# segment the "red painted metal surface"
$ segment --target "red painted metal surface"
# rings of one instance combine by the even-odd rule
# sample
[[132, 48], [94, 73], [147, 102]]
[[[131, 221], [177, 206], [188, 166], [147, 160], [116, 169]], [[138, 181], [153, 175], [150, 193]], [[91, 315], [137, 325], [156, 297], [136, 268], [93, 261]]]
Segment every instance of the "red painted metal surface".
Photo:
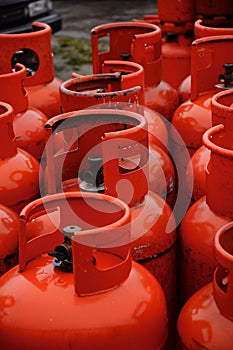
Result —
[[[149, 107], [162, 115], [167, 119], [171, 119], [172, 115], [179, 103], [177, 91], [166, 82], [162, 80], [161, 29], [157, 26], [151, 23], [146, 23], [142, 21], [134, 21], [130, 22], [122, 22], [106, 24], [95, 27], [91, 30], [93, 73], [100, 73], [103, 62], [107, 60], [126, 60], [135, 62], [143, 66], [145, 74], [145, 106]], [[100, 40], [107, 40], [110, 48], [104, 52], [100, 52], [99, 47]]]
[[[210, 102], [214, 94], [227, 87], [223, 84], [218, 84], [219, 76], [224, 73], [223, 64], [233, 61], [233, 51], [230, 49], [233, 41], [233, 36], [229, 36], [215, 36], [197, 39], [192, 44], [191, 89], [191, 96], [189, 100], [181, 104], [176, 110], [172, 119], [172, 123], [183, 139], [191, 155], [200, 147], [202, 146], [202, 137], [205, 131], [210, 128], [212, 124], [211, 119], [211, 109]], [[179, 149], [180, 147], [171, 134], [175, 148]]]
[[[212, 125], [223, 124], [225, 127], [225, 134], [227, 133], [229, 135], [227, 139], [225, 137], [222, 141], [222, 145], [225, 149], [229, 147], [229, 139], [231, 136], [233, 127], [232, 123], [233, 111], [233, 90], [229, 89], [218, 93], [213, 96], [211, 101], [212, 121]], [[200, 198], [206, 194], [206, 167], [208, 163], [210, 156], [210, 150], [203, 145], [194, 153], [191, 159], [191, 164], [193, 175], [194, 180], [193, 193], [193, 199], [196, 200]], [[189, 174], [186, 175], [189, 176]]]
[[193, 25], [195, 18], [195, 5], [193, 0], [185, 1], [173, 0], [168, 3], [162, 0], [158, 0], [158, 17], [159, 23], [155, 23], [161, 28], [162, 34], [162, 63], [163, 79], [170, 84], [173, 88], [177, 89], [186, 76], [190, 74], [191, 62], [191, 44], [193, 40]]
[[[169, 323], [170, 332], [174, 332], [174, 326], [176, 318], [176, 231], [172, 211], [168, 204], [159, 196], [148, 190], [148, 137], [146, 119], [139, 114], [125, 110], [103, 109], [88, 109], [80, 111], [69, 112], [53, 118], [46, 123], [46, 128], [48, 135], [48, 141], [46, 145], [47, 172], [47, 183], [48, 193], [63, 191], [102, 191], [106, 194], [119, 198], [130, 205], [132, 217], [132, 236], [133, 258], [149, 269], [156, 277], [161, 284], [167, 300]], [[61, 131], [64, 135], [64, 145], [62, 149], [54, 152], [57, 148], [56, 139]], [[175, 333], [169, 333], [170, 338]]]
[[18, 63], [15, 67], [15, 72], [11, 71], [5, 74], [0, 74], [0, 100], [10, 104], [14, 110], [14, 116], [13, 125], [16, 138], [16, 145], [31, 154], [38, 160], [40, 160], [45, 144], [45, 138], [44, 125], [47, 121], [47, 118], [44, 113], [35, 108], [28, 105], [28, 95], [23, 85], [26, 77], [26, 68], [22, 65]]
[[[149, 141], [157, 145], [167, 152], [168, 150], [168, 133], [165, 119], [158, 113], [150, 109], [144, 108], [144, 94], [145, 90], [144, 75], [144, 70], [142, 66], [134, 62], [119, 61], [104, 61], [101, 68], [101, 73], [86, 77], [78, 76], [76, 81], [68, 81], [63, 83], [60, 90], [61, 96], [62, 112], [68, 112], [73, 110], [77, 110], [91, 106], [95, 106], [100, 103], [129, 101], [130, 105], [129, 109], [133, 108], [132, 103], [136, 103], [135, 108], [136, 112], [142, 113], [147, 120], [149, 136]], [[118, 72], [116, 80], [119, 79], [119, 86], [111, 85], [107, 74], [113, 74]], [[100, 91], [97, 93], [93, 90], [96, 82], [96, 88], [104, 88], [104, 91]], [[134, 90], [140, 86], [142, 88], [138, 90], [138, 96]], [[100, 79], [106, 79], [106, 85], [104, 81]], [[115, 104], [119, 106], [119, 108], [124, 105]], [[118, 93], [114, 90], [118, 88]], [[74, 89], [74, 93], [69, 91]]]
[[186, 101], [190, 99], [191, 89], [191, 75], [189, 75], [185, 77], [178, 87], [178, 91], [179, 99], [181, 102], [181, 103]]
[[[118, 349], [141, 349], [145, 346], [149, 349], [162, 349], [167, 337], [167, 315], [164, 294], [157, 280], [143, 267], [132, 260], [127, 243], [130, 235], [130, 212], [128, 207], [118, 199], [98, 194], [84, 194], [79, 192], [48, 196], [32, 203], [21, 212], [20, 265], [7, 272], [0, 281], [2, 296], [1, 343], [6, 348], [17, 347], [19, 343], [24, 349], [40, 349], [49, 347], [63, 350], [73, 348], [88, 349], [92, 348], [101, 349], [105, 348]], [[35, 239], [27, 242], [25, 238], [25, 226], [45, 211], [48, 216], [52, 209], [56, 211], [59, 220], [53, 233], [40, 235]], [[66, 260], [57, 255], [64, 247], [68, 247]], [[63, 267], [71, 264], [73, 272], [64, 272]], [[52, 257], [44, 254], [52, 251], [56, 258], [52, 261]], [[36, 317], [32, 317], [31, 312], [33, 308]], [[68, 250], [72, 252], [72, 259], [68, 254]], [[40, 233], [39, 225], [36, 232]], [[75, 222], [75, 226], [70, 225]]]
[[162, 65], [163, 79], [167, 82], [174, 88], [177, 90], [184, 79], [190, 74], [191, 68], [191, 44], [194, 39], [193, 28], [194, 25], [193, 22], [188, 22], [182, 25], [177, 25], [174, 23], [166, 22], [160, 25], [162, 32], [163, 39], [162, 42]]
[[[86, 190], [95, 191], [105, 191], [106, 194], [117, 196], [121, 195], [126, 203], [133, 204], [142, 199], [148, 191], [148, 183], [147, 179], [148, 171], [147, 165], [148, 161], [148, 147], [147, 124], [145, 119], [139, 114], [129, 111], [105, 108], [106, 109], [89, 109], [65, 113], [51, 119], [46, 123], [45, 128], [47, 134], [46, 153], [48, 177], [48, 193], [55, 193], [63, 189], [63, 181], [74, 178], [76, 183], [78, 177], [82, 183], [81, 187]], [[97, 168], [92, 169], [92, 165], [95, 166], [96, 161], [90, 161], [91, 158], [100, 159]], [[91, 171], [93, 174], [93, 179], [91, 176], [90, 189], [88, 183]], [[130, 182], [133, 187], [133, 191], [127, 190]], [[118, 181], [122, 182], [120, 188], [115, 188]], [[97, 171], [103, 167], [103, 174]], [[63, 135], [59, 139], [58, 146], [57, 141], [59, 135]], [[60, 145], [60, 139], [63, 139], [63, 145]], [[114, 168], [114, 175], [112, 178], [112, 172]]]
[[[182, 93], [185, 88], [183, 86], [183, 82], [189, 73], [190, 75], [191, 59], [191, 44], [194, 39], [193, 30], [193, 23], [189, 22], [183, 25], [177, 25], [171, 22], [162, 23], [160, 19], [157, 15], [144, 15], [143, 20], [133, 19], [136, 21], [154, 24], [160, 27], [162, 32], [162, 79], [169, 83], [174, 89], [178, 90], [178, 97], [183, 101], [187, 100], [185, 98], [182, 100], [183, 96], [179, 96], [180, 92]], [[190, 92], [190, 86], [189, 88], [189, 94]]]
[[66, 81], [61, 86], [60, 91], [62, 112], [84, 109], [94, 105], [112, 102], [124, 102], [144, 104], [143, 83], [143, 76], [138, 83], [132, 80], [132, 84], [129, 79], [131, 74], [124, 76], [123, 77], [118, 67], [118, 72], [80, 76]]
[[195, 3], [195, 8], [196, 16], [199, 17], [203, 18], [224, 17], [232, 17], [233, 15], [233, 11], [232, 4], [231, 0], [225, 0], [221, 1], [215, 0], [196, 0]]
[[187, 168], [187, 172], [186, 176], [189, 177], [190, 175], [190, 171], [192, 171], [193, 181], [193, 189], [191, 194], [192, 198], [193, 203], [194, 202], [202, 197], [206, 195], [206, 167], [208, 163], [210, 155], [210, 150], [208, 150], [204, 145], [195, 151], [191, 158]]
[[223, 18], [217, 18], [213, 19], [199, 19], [195, 21], [194, 26], [194, 31], [195, 39], [202, 38], [200, 37], [205, 37], [223, 35], [232, 35], [233, 33], [233, 19]]
[[18, 264], [18, 241], [20, 229], [20, 223], [18, 215], [11, 209], [1, 204], [0, 207], [0, 277], [7, 271], [14, 266]]
[[142, 22], [149, 23], [153, 24], [157, 26], [161, 29], [162, 39], [162, 46], [161, 50], [162, 56], [162, 79], [169, 83], [171, 86], [177, 90], [183, 82], [184, 79], [190, 74], [191, 66], [191, 44], [194, 39], [193, 26], [194, 28], [194, 21], [190, 21], [183, 23], [177, 23], [174, 21], [164, 21], [157, 15], [144, 15], [142, 19], [133, 19], [134, 22]]
[[233, 318], [233, 303], [232, 305], [233, 290], [233, 227], [231, 222], [220, 229], [217, 233], [214, 240], [214, 244], [216, 260], [218, 264], [213, 277], [213, 282], [206, 285], [194, 294], [186, 303], [181, 311], [178, 319], [177, 326], [179, 341], [176, 349], [217, 349], [232, 350]]
[[133, 62], [115, 61], [104, 61], [102, 70], [105, 73], [85, 76], [79, 76], [70, 80], [65, 81], [61, 86], [61, 107], [63, 112], [68, 112], [82, 109], [90, 107], [99, 108], [111, 107], [117, 109], [123, 109], [143, 114], [147, 121], [149, 140], [152, 146], [150, 149], [150, 169], [149, 188], [153, 190], [164, 198], [169, 197], [169, 204], [174, 204], [175, 197], [173, 192], [175, 185], [175, 176], [174, 167], [168, 154], [168, 133], [166, 124], [162, 117], [154, 111], [143, 107], [144, 96], [143, 95], [144, 78], [143, 73], [143, 68], [139, 65]]
[[[216, 18], [214, 19], [199, 19], [195, 21], [194, 26], [194, 35], [195, 39], [207, 37], [211, 36], [226, 35], [233, 35], [233, 21], [232, 19], [222, 18]], [[191, 92], [191, 76], [189, 75], [188, 74], [180, 84], [178, 88], [178, 92], [180, 100], [183, 102], [189, 100]]]
[[176, 200], [176, 196], [177, 182], [175, 170], [173, 163], [169, 155], [156, 145], [151, 142], [149, 149], [149, 190], [157, 194], [161, 197], [172, 207], [174, 206]]
[[168, 2], [166, 2], [163, 0], [158, 0], [157, 3], [158, 10], [158, 14], [162, 22], [170, 22], [182, 24], [193, 21], [195, 17], [195, 1], [193, 0], [172, 0]]
[[213, 252], [213, 241], [216, 233], [221, 226], [233, 219], [233, 212], [231, 198], [233, 192], [232, 179], [233, 163], [232, 138], [225, 130], [223, 125], [220, 124], [209, 129], [203, 136], [204, 144], [210, 151], [211, 155], [207, 166], [206, 181], [206, 195], [194, 203], [187, 212], [180, 226], [180, 245], [181, 249], [180, 264], [181, 277], [180, 280], [180, 296], [182, 305], [196, 291], [212, 280], [213, 272], [216, 266], [216, 262]]
[[19, 212], [25, 205], [39, 196], [39, 163], [33, 156], [17, 147], [15, 135], [13, 129], [13, 120], [14, 116], [12, 107], [8, 104], [1, 102], [0, 105], [0, 121], [1, 137], [0, 160], [0, 176], [1, 180], [0, 195], [0, 203], [9, 207], [19, 213]]
[[34, 22], [32, 24], [32, 31], [27, 33], [13, 34], [0, 34], [0, 73], [3, 74], [9, 73], [17, 62], [24, 64], [27, 68], [27, 77], [24, 82], [25, 87], [27, 88], [28, 94], [29, 105], [40, 110], [49, 118], [60, 113], [60, 100], [59, 87], [63, 81], [54, 75], [54, 66], [51, 42], [52, 34], [50, 26], [44, 23]]
[[[184, 141], [183, 147], [187, 148], [191, 156], [202, 144], [202, 137], [205, 131], [211, 127], [211, 112], [210, 107], [211, 99], [215, 92], [207, 92], [209, 93], [200, 94], [198, 98], [193, 101], [189, 100], [181, 104], [176, 110], [172, 119], [172, 124], [182, 138], [182, 141]], [[175, 136], [173, 136], [173, 132], [171, 130], [171, 142], [179, 154], [181, 146], [179, 140], [177, 141]]]

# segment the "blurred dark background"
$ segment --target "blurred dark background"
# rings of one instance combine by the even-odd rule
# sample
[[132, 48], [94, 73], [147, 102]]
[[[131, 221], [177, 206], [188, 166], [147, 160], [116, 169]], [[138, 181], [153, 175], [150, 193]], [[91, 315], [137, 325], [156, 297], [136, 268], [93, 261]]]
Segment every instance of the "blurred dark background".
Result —
[[137, 0], [124, 0], [120, 1], [116, 0], [105, 0], [101, 1], [93, 0], [87, 0], [83, 1], [77, 0], [63, 0], [65, 1], [55, 0], [53, 4], [54, 9], [62, 15], [62, 30], [55, 34], [59, 36], [69, 36], [77, 38], [83, 38], [88, 39], [90, 38], [89, 34], [92, 27], [102, 24], [120, 21], [130, 21], [135, 18], [142, 19], [144, 14], [157, 14], [157, 0], [143, 0], [145, 1]]

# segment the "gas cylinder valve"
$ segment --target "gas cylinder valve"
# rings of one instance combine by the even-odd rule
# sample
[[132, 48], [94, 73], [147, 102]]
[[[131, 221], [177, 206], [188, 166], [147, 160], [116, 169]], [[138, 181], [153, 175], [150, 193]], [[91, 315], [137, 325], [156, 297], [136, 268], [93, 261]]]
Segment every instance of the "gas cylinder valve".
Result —
[[53, 262], [54, 266], [59, 269], [66, 272], [71, 272], [73, 271], [72, 258], [72, 248], [71, 239], [75, 232], [81, 231], [83, 229], [82, 228], [76, 225], [72, 225], [68, 226], [63, 227], [63, 233], [65, 236], [64, 241], [65, 242], [61, 244], [57, 246], [56, 246], [53, 252], [48, 252], [48, 255], [54, 257]]
[[93, 192], [102, 192], [104, 189], [104, 180], [102, 164], [102, 157], [89, 157], [88, 160], [90, 165], [89, 169], [86, 169], [81, 172], [79, 177], [82, 182], [80, 184], [80, 189], [84, 191]]
[[124, 61], [129, 61], [131, 57], [131, 54], [129, 53], [122, 53], [121, 55], [120, 53], [120, 58]]
[[219, 87], [223, 89], [229, 89], [233, 88], [233, 75], [232, 77], [233, 69], [233, 63], [226, 63], [222, 65], [225, 70], [225, 72], [224, 74], [220, 74], [218, 78], [220, 83], [221, 84], [216, 85], [216, 87]]
[[16, 51], [12, 59], [12, 67], [14, 67], [16, 63], [20, 63], [22, 64], [26, 67], [27, 75], [28, 76], [33, 76], [34, 73], [38, 70], [39, 64], [38, 59], [33, 51], [28, 49], [24, 49]]

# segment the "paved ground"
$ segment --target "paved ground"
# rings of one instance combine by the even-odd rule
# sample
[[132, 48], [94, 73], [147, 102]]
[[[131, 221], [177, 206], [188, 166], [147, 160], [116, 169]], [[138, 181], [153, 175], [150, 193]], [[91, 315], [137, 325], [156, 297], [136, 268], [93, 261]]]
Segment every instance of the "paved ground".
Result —
[[58, 36], [69, 36], [77, 38], [81, 38], [90, 39], [90, 31], [92, 27], [102, 24], [120, 21], [130, 21], [134, 18], [142, 18], [144, 14], [157, 14], [157, 0], [125, 0], [121, 1], [115, 0], [87, 0], [83, 1], [79, 0], [67, 0], [61, 1], [57, 0], [52, 2], [54, 7], [62, 15], [63, 21], [63, 29], [55, 35]]
[[52, 39], [55, 67], [55, 75], [66, 81], [71, 78], [71, 73], [75, 72], [86, 75], [92, 73], [92, 66], [90, 60], [91, 53], [90, 40], [90, 32], [93, 27], [102, 24], [125, 21], [130, 21], [135, 18], [142, 19], [144, 14], [157, 14], [157, 0], [125, 0], [121, 1], [115, 0], [87, 0], [83, 1], [77, 0], [53, 0], [54, 9], [58, 11], [62, 16], [63, 26], [62, 30], [54, 34]]

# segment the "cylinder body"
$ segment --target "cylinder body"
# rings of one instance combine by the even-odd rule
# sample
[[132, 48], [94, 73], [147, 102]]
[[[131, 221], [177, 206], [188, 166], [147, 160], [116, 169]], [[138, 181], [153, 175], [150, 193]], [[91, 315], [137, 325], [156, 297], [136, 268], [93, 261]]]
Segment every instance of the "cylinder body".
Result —
[[179, 339], [177, 349], [201, 349], [205, 348], [216, 349], [222, 348], [227, 350], [232, 348], [233, 315], [232, 300], [232, 280], [233, 258], [232, 254], [233, 250], [233, 234], [232, 223], [228, 223], [218, 230], [214, 239], [214, 251], [217, 262], [217, 266], [214, 273], [212, 282], [204, 286], [191, 297], [186, 303], [182, 309], [178, 318], [177, 327]]
[[[231, 178], [232, 168], [233, 164], [232, 137], [228, 138], [228, 134], [225, 130], [223, 125], [221, 124], [207, 130], [203, 136], [204, 144], [210, 151], [210, 158], [206, 170], [206, 195], [197, 201], [190, 207], [183, 220], [180, 227], [180, 233], [181, 255], [180, 263], [181, 273], [180, 286], [181, 302], [182, 306], [186, 300], [196, 291], [212, 280], [214, 270], [216, 267], [216, 262], [214, 254], [213, 244], [216, 233], [222, 226], [232, 220], [233, 215], [232, 212], [231, 198], [233, 189]], [[231, 147], [225, 140], [225, 147], [222, 146], [224, 138], [230, 141]]]
[[[45, 114], [41, 111], [33, 107], [30, 107], [28, 103], [28, 94], [24, 87], [24, 80], [26, 77], [26, 69], [23, 65], [18, 63], [15, 67], [15, 71], [11, 71], [5, 74], [0, 74], [0, 100], [9, 104], [13, 107], [15, 116], [13, 122], [14, 128], [14, 132], [16, 136], [16, 142], [17, 146], [34, 156], [38, 160], [40, 160], [45, 146], [45, 136], [44, 125], [48, 120]], [[14, 93], [11, 92], [14, 87]]]
[[7, 271], [18, 263], [18, 240], [20, 228], [20, 223], [18, 215], [14, 211], [7, 207], [1, 204], [0, 209], [0, 240], [0, 277]]
[[[233, 110], [232, 106], [233, 100], [233, 94], [231, 89], [216, 93], [211, 100], [211, 107], [212, 125], [222, 124], [225, 126], [224, 131], [224, 137], [222, 140], [221, 145], [223, 148], [227, 148], [231, 147], [231, 137], [233, 128], [232, 122]], [[192, 168], [194, 180], [193, 195], [193, 199], [196, 200], [200, 198], [206, 194], [206, 168], [210, 158], [210, 150], [203, 145], [194, 153], [191, 159], [190, 165]], [[189, 176], [188, 172], [186, 176]]]
[[[171, 208], [161, 197], [148, 190], [149, 185], [148, 170], [149, 165], [148, 134], [146, 126], [146, 119], [139, 114], [127, 110], [111, 109], [87, 109], [81, 111], [65, 113], [49, 120], [46, 126], [49, 141], [46, 145], [47, 171], [47, 189], [49, 194], [61, 191], [100, 191], [123, 200], [130, 206], [132, 215], [132, 248], [134, 248], [133, 258], [145, 266], [154, 274], [161, 284], [167, 300], [170, 327], [173, 333], [176, 316], [176, 227]], [[56, 139], [61, 132], [62, 138], [69, 141], [56, 155]]]
[[[52, 195], [34, 202], [24, 208], [20, 216], [23, 229], [20, 240], [21, 257], [19, 265], [6, 273], [0, 281], [3, 301], [2, 312], [7, 308], [7, 312], [1, 320], [1, 343], [4, 348], [26, 349], [41, 349], [48, 346], [53, 348], [64, 349], [76, 348], [87, 349], [94, 347], [100, 349], [107, 347], [112, 349], [133, 347], [140, 350], [145, 343], [148, 349], [161, 349], [166, 340], [167, 334], [167, 317], [165, 299], [161, 287], [155, 278], [143, 267], [132, 261], [129, 251], [128, 240], [130, 236], [130, 211], [124, 203], [107, 195], [71, 193]], [[71, 234], [72, 258], [72, 271], [68, 272], [62, 269], [62, 265], [58, 265], [57, 260], [46, 254], [61, 244], [68, 233]], [[53, 210], [58, 220], [54, 223], [54, 232], [40, 235], [40, 226], [37, 226], [37, 238], [27, 242], [24, 235], [27, 225], [36, 218], [46, 222]], [[11, 318], [18, 321], [12, 325]], [[144, 311], [138, 313], [142, 306]], [[75, 221], [75, 226], [69, 224]]]
[[0, 202], [10, 208], [19, 213], [24, 206], [39, 196], [39, 163], [32, 155], [17, 147], [13, 126], [14, 115], [12, 107], [8, 103], [0, 102], [0, 124], [2, 135], [2, 146], [0, 150], [0, 175], [1, 181], [0, 198]]

